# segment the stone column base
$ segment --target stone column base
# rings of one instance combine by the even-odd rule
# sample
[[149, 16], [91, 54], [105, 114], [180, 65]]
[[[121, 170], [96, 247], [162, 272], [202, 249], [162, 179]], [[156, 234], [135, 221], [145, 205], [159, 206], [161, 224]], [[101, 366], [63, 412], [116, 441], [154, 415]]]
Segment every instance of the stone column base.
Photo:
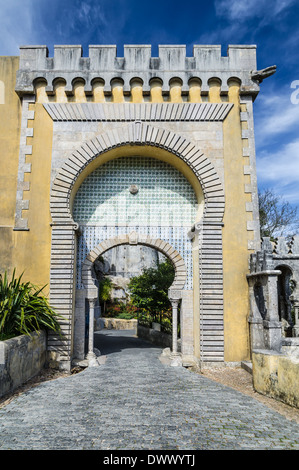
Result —
[[255, 349], [265, 349], [264, 333], [263, 320], [261, 319], [251, 319], [249, 320], [250, 330], [250, 340], [251, 352]]
[[281, 348], [282, 337], [281, 330], [281, 322], [277, 322], [264, 320], [263, 324], [264, 328], [264, 332], [265, 344], [266, 349], [273, 350], [279, 352], [280, 352]]

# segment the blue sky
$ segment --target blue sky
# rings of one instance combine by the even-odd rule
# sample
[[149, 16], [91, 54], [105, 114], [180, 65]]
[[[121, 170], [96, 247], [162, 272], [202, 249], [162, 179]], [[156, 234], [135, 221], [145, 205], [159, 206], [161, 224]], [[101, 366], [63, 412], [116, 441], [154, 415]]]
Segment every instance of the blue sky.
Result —
[[0, 0], [1, 11], [0, 22], [0, 55], [19, 55], [19, 46], [31, 44], [47, 45], [52, 57], [54, 44], [81, 44], [83, 48], [83, 55], [88, 56], [88, 44], [117, 44], [117, 56], [123, 56], [123, 44], [152, 44], [152, 56], [158, 56], [158, 44], [187, 44], [187, 56], [192, 56], [193, 44], [222, 44], [222, 55], [226, 55], [228, 44], [257, 44], [258, 69], [273, 65], [277, 66], [276, 74], [266, 79], [261, 85], [261, 90], [254, 104], [256, 147], [259, 189], [272, 188], [292, 204], [299, 206], [299, 25], [299, 0], [190, 0], [186, 2], [175, 0], [50, 0]]

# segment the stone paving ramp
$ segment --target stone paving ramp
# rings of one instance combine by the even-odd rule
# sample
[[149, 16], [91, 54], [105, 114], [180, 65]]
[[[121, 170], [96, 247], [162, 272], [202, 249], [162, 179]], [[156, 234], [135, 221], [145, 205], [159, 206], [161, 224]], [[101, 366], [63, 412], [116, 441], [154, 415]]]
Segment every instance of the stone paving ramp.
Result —
[[95, 335], [95, 345], [107, 358], [105, 364], [98, 367], [91, 367], [78, 374], [43, 383], [19, 396], [0, 410], [0, 450], [8, 449], [67, 450], [77, 449], [112, 450], [149, 450], [288, 449], [299, 450], [299, 426], [247, 396], [181, 367], [171, 367], [160, 362], [161, 349], [132, 336], [131, 332], [103, 330]]

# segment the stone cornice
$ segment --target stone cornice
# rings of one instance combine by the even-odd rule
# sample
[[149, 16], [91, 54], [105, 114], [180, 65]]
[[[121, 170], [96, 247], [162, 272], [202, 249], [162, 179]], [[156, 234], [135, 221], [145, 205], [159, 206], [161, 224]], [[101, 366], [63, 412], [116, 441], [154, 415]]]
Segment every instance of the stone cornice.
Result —
[[233, 103], [143, 103], [139, 104], [125, 103], [116, 104], [112, 103], [46, 103], [44, 106], [53, 121], [120, 121], [124, 122], [133, 121], [144, 121], [148, 122], [157, 121], [223, 121], [233, 107]]

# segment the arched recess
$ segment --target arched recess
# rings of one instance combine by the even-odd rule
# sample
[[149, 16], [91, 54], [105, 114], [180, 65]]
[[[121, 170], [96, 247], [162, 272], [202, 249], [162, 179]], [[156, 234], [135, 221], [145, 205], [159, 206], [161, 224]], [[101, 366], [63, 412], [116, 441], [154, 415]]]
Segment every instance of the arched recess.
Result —
[[[197, 332], [197, 349], [195, 356], [207, 361], [223, 361], [224, 354], [222, 260], [222, 224], [225, 203], [223, 185], [213, 165], [196, 145], [184, 137], [167, 129], [150, 125], [140, 121], [135, 121], [100, 134], [73, 151], [56, 175], [51, 189], [50, 206], [52, 221], [51, 267], [50, 278], [50, 302], [64, 318], [63, 325], [63, 340], [51, 335], [48, 342], [50, 349], [59, 350], [59, 358], [62, 368], [68, 368], [72, 357], [74, 321], [74, 287], [76, 244], [75, 231], [79, 228], [72, 216], [72, 201], [83, 180], [98, 166], [106, 161], [112, 153], [112, 159], [124, 155], [136, 154], [138, 149], [143, 152], [156, 149], [172, 157], [172, 163], [181, 162], [182, 172], [186, 170], [186, 176], [195, 189], [199, 187], [203, 196], [203, 212], [200, 220], [196, 221], [194, 233], [201, 232], [201, 237], [195, 238], [202, 262], [200, 266], [200, 305], [198, 306], [200, 319], [194, 327]], [[216, 282], [218, 282], [216, 308], [211, 300]], [[209, 244], [212, 238], [217, 246]], [[199, 339], [199, 322], [201, 331], [201, 338]]]
[[176, 156], [185, 163], [200, 184], [204, 198], [204, 220], [214, 222], [221, 222], [224, 214], [224, 192], [222, 183], [212, 163], [195, 144], [184, 137], [166, 129], [155, 127], [139, 121], [135, 122], [99, 135], [86, 143], [72, 153], [62, 166], [55, 178], [51, 191], [50, 208], [53, 224], [73, 224], [71, 209], [72, 200], [77, 189], [83, 180], [92, 169], [92, 163], [110, 150], [126, 146], [137, 146], [158, 147]]
[[274, 270], [278, 270], [282, 273], [278, 277], [277, 283], [278, 309], [279, 319], [282, 323], [282, 331], [285, 336], [292, 336], [292, 330], [294, 326], [292, 315], [292, 292], [295, 285], [293, 277], [293, 271], [289, 265], [283, 262], [276, 265]]

